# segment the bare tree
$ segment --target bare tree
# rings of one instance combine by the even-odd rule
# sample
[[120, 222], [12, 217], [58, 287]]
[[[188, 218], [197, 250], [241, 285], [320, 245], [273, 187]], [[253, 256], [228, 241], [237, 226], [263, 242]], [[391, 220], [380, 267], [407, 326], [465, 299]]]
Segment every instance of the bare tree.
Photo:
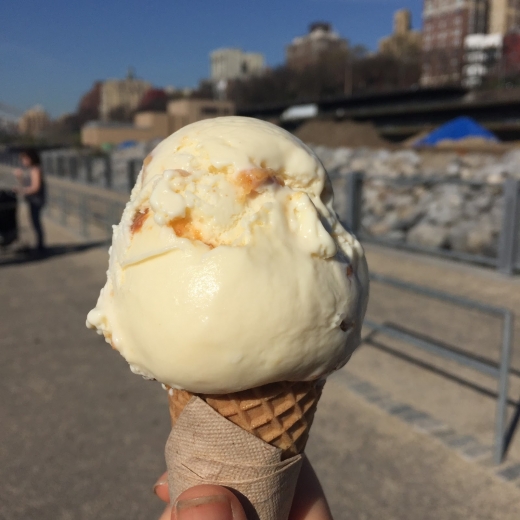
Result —
[[409, 87], [419, 82], [421, 71], [420, 55], [410, 55], [403, 59], [382, 55], [369, 55], [367, 49], [361, 46], [355, 46], [348, 55], [340, 52], [327, 54], [317, 63], [302, 70], [295, 70], [283, 66], [266, 71], [263, 75], [231, 82], [228, 88], [228, 97], [236, 103], [238, 107], [311, 101], [348, 95], [355, 93], [384, 91]]

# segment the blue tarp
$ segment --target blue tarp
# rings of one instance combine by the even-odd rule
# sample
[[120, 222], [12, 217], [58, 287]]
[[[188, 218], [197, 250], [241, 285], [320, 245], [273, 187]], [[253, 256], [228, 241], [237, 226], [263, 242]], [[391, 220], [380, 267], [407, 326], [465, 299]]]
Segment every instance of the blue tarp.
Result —
[[133, 140], [128, 140], [119, 144], [117, 148], [120, 149], [132, 148], [138, 144], [137, 141]]
[[480, 125], [474, 120], [468, 117], [459, 117], [452, 120], [433, 131], [425, 137], [415, 143], [416, 146], [429, 145], [435, 145], [441, 141], [446, 140], [451, 140], [455, 141], [467, 138], [482, 138], [494, 142], [500, 141], [494, 134]]

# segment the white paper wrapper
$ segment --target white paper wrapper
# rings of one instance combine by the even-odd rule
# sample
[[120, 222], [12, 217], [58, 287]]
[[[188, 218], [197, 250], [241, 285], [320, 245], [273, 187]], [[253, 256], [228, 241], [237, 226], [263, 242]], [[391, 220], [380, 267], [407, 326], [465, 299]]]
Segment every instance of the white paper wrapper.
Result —
[[203, 484], [215, 484], [231, 488], [236, 491], [244, 506], [249, 520], [287, 520], [292, 503], [296, 485], [302, 462], [302, 454], [281, 462], [282, 450], [268, 444], [222, 417], [200, 398], [194, 396], [185, 407], [172, 429], [167, 442], [165, 452], [168, 474], [170, 497], [173, 503], [182, 492], [193, 486]]

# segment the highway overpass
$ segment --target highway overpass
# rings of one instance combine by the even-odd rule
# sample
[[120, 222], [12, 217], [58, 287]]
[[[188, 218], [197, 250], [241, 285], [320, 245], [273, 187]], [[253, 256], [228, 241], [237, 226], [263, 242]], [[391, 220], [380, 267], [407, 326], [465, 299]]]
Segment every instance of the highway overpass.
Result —
[[[318, 108], [318, 117], [341, 119], [350, 119], [363, 122], [370, 121], [375, 125], [382, 136], [392, 141], [399, 141], [424, 130], [430, 129], [454, 118], [463, 115], [472, 117], [505, 140], [513, 140], [520, 139], [520, 88], [483, 91], [470, 91], [456, 86], [432, 89], [423, 89], [415, 88], [394, 92], [359, 95], [317, 101], [309, 100], [298, 104], [315, 103]], [[278, 122], [290, 129], [294, 128], [303, 121], [280, 121], [283, 112], [292, 105], [260, 106], [239, 110], [239, 114]]]

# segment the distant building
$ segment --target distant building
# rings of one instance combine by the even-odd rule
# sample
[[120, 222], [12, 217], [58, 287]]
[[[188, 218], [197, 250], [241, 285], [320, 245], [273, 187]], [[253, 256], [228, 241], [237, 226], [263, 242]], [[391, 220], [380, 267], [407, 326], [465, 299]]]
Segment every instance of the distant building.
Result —
[[348, 42], [333, 31], [329, 23], [318, 22], [310, 25], [308, 34], [301, 37], [294, 38], [290, 45], [286, 49], [286, 63], [289, 68], [300, 70], [318, 63], [322, 58], [328, 54], [348, 54]]
[[126, 123], [106, 121], [91, 121], [84, 125], [81, 130], [81, 141], [83, 145], [95, 147], [100, 147], [107, 144], [116, 145], [126, 141], [149, 141], [155, 139], [162, 139], [168, 135], [168, 119], [166, 114], [151, 112], [140, 112], [134, 118], [134, 123]]
[[379, 43], [379, 53], [389, 55], [399, 59], [405, 59], [411, 56], [417, 56], [421, 53], [422, 39], [421, 32], [412, 30], [411, 17], [411, 12], [406, 9], [395, 11], [394, 18], [394, 23], [393, 34], [388, 37], [381, 39]]
[[503, 41], [503, 36], [500, 34], [475, 34], [466, 36], [464, 44], [464, 55], [463, 82], [464, 86], [471, 88], [477, 87], [481, 85], [484, 79], [490, 72], [493, 67], [498, 63], [501, 58]]
[[228, 101], [219, 101], [203, 99], [179, 99], [168, 102], [167, 112], [146, 111], [135, 113], [133, 124], [101, 121], [92, 121], [81, 128], [81, 140], [83, 145], [95, 147], [100, 147], [105, 144], [117, 145], [125, 141], [147, 141], [155, 139], [162, 139], [184, 126], [203, 119], [234, 114], [234, 104]]
[[464, 52], [464, 43], [466, 36], [473, 34], [484, 34], [488, 33], [489, 4], [488, 0], [424, 0], [423, 17], [423, 68], [421, 82], [424, 86], [431, 86], [450, 83], [456, 84], [461, 83]]
[[233, 102], [222, 100], [196, 99], [179, 99], [169, 102], [167, 111], [170, 122], [170, 131], [174, 132], [186, 125], [202, 120], [216, 117], [233, 115], [236, 109]]
[[517, 76], [520, 72], [520, 30], [516, 29], [509, 32], [504, 36], [503, 43], [501, 67], [501, 73], [505, 76]]
[[21, 134], [29, 135], [35, 137], [41, 137], [50, 126], [50, 119], [47, 113], [42, 106], [36, 104], [36, 106], [26, 111], [22, 116], [19, 121], [18, 127]]
[[126, 78], [121, 80], [108, 80], [102, 83], [101, 88], [101, 96], [99, 113], [102, 120], [106, 122], [110, 120], [115, 111], [119, 111], [124, 114], [129, 115], [137, 108], [142, 97], [152, 86], [149, 82], [135, 78], [131, 70]]
[[265, 59], [263, 54], [257, 53], [246, 53], [239, 49], [235, 48], [221, 48], [210, 53], [211, 71], [211, 79], [213, 83], [238, 79], [242, 79], [253, 75], [260, 74], [265, 68]]
[[520, 0], [490, 0], [489, 32], [503, 35], [520, 26]]

